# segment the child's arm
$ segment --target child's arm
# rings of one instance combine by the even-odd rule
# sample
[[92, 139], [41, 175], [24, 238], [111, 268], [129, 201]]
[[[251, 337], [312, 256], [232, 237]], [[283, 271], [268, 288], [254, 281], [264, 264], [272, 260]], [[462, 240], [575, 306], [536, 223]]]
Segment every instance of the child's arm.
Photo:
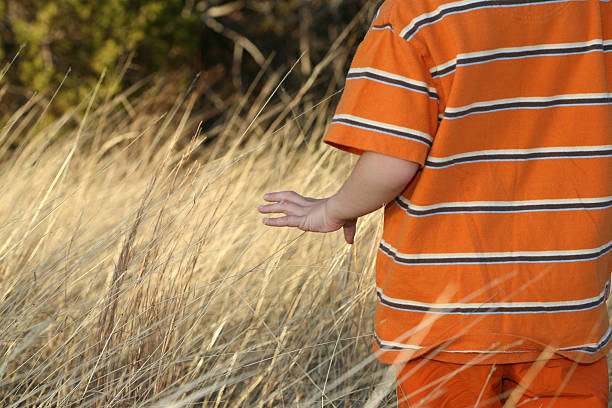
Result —
[[354, 241], [357, 218], [378, 209], [399, 195], [413, 178], [420, 167], [417, 163], [373, 152], [366, 151], [362, 155], [351, 174], [336, 194], [328, 198], [322, 199], [315, 199], [304, 197], [292, 191], [265, 194], [263, 199], [274, 204], [259, 206], [259, 211], [264, 214], [283, 213], [285, 217], [264, 219], [264, 225], [279, 227], [296, 227], [304, 231], [321, 232], [332, 232], [344, 227], [345, 240], [352, 245]]

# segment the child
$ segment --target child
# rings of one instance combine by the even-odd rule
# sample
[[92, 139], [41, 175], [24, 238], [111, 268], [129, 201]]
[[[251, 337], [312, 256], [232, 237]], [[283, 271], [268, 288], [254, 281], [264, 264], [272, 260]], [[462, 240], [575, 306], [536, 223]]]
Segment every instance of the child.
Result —
[[305, 231], [330, 232], [343, 228], [346, 241], [353, 244], [358, 217], [385, 206], [384, 230], [376, 267], [377, 302], [374, 349], [382, 363], [397, 364], [399, 407], [495, 407], [519, 405], [523, 407], [607, 407], [608, 383], [606, 360], [611, 335], [605, 303], [609, 295], [612, 244], [612, 2], [599, 0], [572, 1], [554, 0], [386, 0], [358, 50], [348, 74], [344, 92], [324, 142], [360, 156], [355, 169], [335, 196], [317, 200], [291, 192], [265, 194], [262, 214], [283, 213], [284, 217], [264, 219], [267, 226], [300, 228]]

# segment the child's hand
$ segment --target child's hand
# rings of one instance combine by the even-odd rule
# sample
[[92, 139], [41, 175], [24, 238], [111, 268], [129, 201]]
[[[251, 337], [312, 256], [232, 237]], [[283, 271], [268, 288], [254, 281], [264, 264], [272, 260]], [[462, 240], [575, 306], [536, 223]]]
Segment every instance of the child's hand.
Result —
[[259, 211], [264, 214], [282, 213], [286, 216], [277, 218], [264, 218], [264, 224], [268, 226], [281, 227], [296, 227], [304, 231], [317, 232], [332, 232], [344, 227], [344, 234], [346, 242], [350, 244], [354, 243], [354, 238], [356, 231], [356, 219], [348, 220], [342, 220], [334, 217], [330, 212], [328, 204], [330, 199], [317, 199], [304, 197], [292, 191], [282, 192], [271, 193], [264, 195], [264, 200], [275, 203], [260, 206]]

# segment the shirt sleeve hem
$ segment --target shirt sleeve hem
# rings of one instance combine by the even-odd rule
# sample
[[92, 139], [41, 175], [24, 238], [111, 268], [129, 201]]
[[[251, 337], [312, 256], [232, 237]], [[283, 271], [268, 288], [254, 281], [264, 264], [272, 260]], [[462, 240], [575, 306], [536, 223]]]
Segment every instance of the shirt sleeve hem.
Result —
[[385, 142], [387, 143], [376, 142], [376, 138], [368, 137], [358, 137], [357, 135], [343, 136], [341, 132], [330, 131], [323, 141], [328, 145], [346, 152], [359, 155], [366, 151], [370, 151], [414, 162], [418, 164], [421, 169], [424, 167], [430, 149], [425, 145], [418, 142], [414, 142], [398, 141], [398, 144]]

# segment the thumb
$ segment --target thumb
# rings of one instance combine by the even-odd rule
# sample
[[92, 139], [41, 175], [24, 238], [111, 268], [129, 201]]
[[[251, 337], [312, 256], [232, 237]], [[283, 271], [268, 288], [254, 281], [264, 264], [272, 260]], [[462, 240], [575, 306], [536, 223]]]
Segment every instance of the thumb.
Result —
[[344, 235], [345, 239], [348, 244], [352, 244], [354, 243], [354, 239], [356, 232], [356, 219], [348, 222], [343, 226], [344, 230]]

